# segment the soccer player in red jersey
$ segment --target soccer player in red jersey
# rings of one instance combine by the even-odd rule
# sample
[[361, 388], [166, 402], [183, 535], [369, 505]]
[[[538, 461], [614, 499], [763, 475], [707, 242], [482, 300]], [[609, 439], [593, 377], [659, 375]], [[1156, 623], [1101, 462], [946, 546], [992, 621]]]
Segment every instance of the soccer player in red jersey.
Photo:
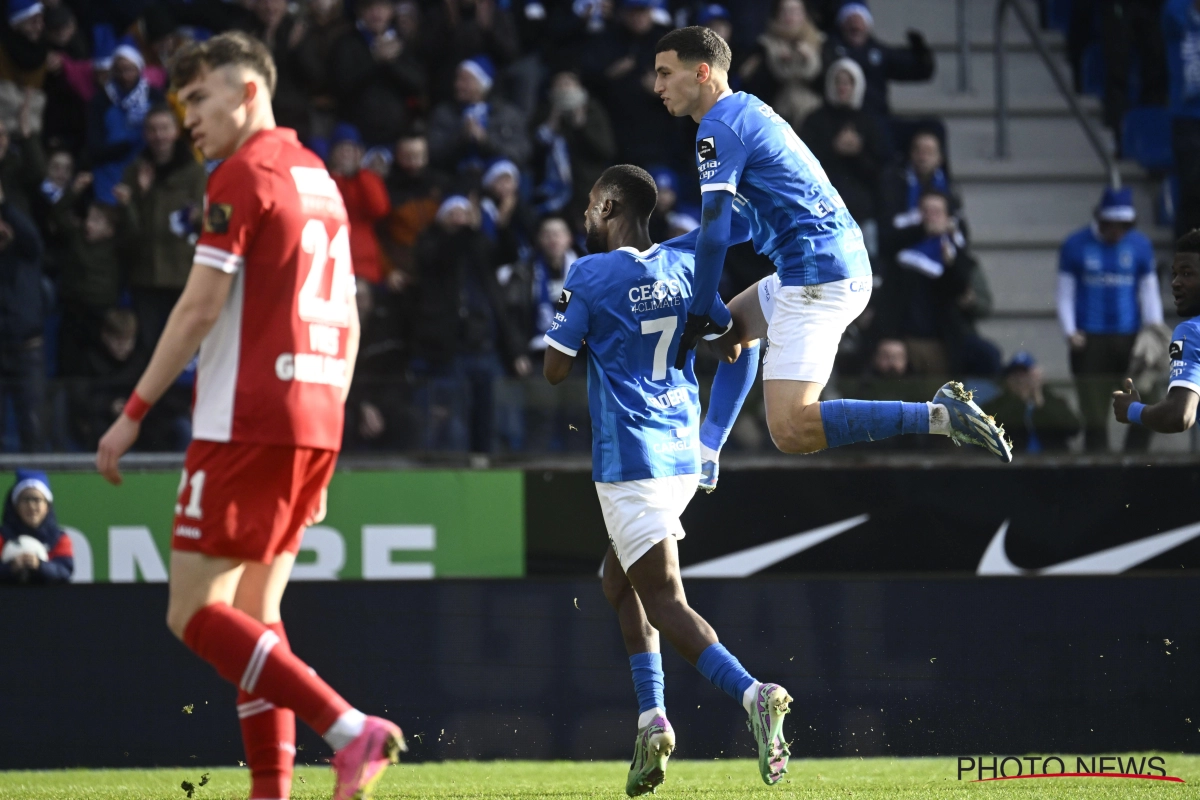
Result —
[[342, 436], [344, 405], [358, 347], [359, 330], [346, 212], [340, 194], [320, 159], [300, 144], [294, 131], [275, 126], [271, 102], [277, 71], [264, 44], [237, 32], [219, 35], [180, 54], [171, 73], [193, 142], [208, 160], [223, 160], [208, 179], [201, 235], [189, 279], [129, 403], [98, 444], [97, 468], [111, 483], [120, 484], [118, 460], [138, 438], [140, 420], [199, 350], [193, 429], [175, 509], [167, 623], [172, 632], [239, 689], [238, 708], [252, 779], [251, 798], [288, 798], [294, 755], [295, 715], [322, 735], [334, 750], [335, 800], [365, 796], [405, 743], [399, 727], [356, 710], [289, 650], [278, 608], [306, 527], [323, 517], [325, 489], [332, 475]]

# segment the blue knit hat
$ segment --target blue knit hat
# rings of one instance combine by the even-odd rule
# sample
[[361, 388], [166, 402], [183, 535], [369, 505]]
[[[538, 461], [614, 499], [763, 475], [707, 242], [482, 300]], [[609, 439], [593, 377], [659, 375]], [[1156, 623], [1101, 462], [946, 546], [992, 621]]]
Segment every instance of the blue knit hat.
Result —
[[93, 66], [97, 69], [109, 69], [112, 64], [113, 56], [117, 46], [117, 39], [113, 27], [106, 24], [98, 24], [93, 27]]
[[48, 502], [53, 502], [53, 496], [51, 491], [47, 474], [40, 470], [16, 470], [16, 482], [11, 492], [11, 498], [14, 503], [23, 491], [32, 488], [36, 489], [43, 494]]
[[724, 6], [715, 3], [704, 6], [697, 15], [696, 24], [703, 26], [714, 20], [720, 19], [729, 21], [731, 18], [729, 12]]
[[1096, 210], [1097, 219], [1108, 222], [1116, 222], [1131, 223], [1136, 220], [1136, 209], [1134, 208], [1132, 190], [1127, 187], [1118, 189], [1110, 188], [1105, 189], [1099, 205]]
[[348, 141], [360, 146], [362, 146], [363, 142], [361, 135], [356, 126], [348, 123], [338, 123], [333, 130], [330, 142], [331, 146], [335, 146], [342, 142]]
[[15, 25], [38, 14], [43, 13], [43, 4], [35, 0], [8, 0], [8, 21], [10, 25]]
[[853, 2], [847, 2], [840, 7], [837, 14], [837, 21], [838, 25], [843, 24], [848, 17], [854, 14], [858, 14], [863, 17], [868, 27], [873, 27], [874, 22], [873, 17], [865, 1], [861, 0], [857, 0]]
[[489, 91], [494, 83], [496, 72], [494, 64], [488, 56], [480, 54], [460, 62], [459, 67], [468, 71], [481, 83], [485, 92]]
[[651, 168], [649, 172], [659, 190], [667, 189], [673, 191], [678, 191], [678, 179], [674, 171], [667, 167], [659, 165]]

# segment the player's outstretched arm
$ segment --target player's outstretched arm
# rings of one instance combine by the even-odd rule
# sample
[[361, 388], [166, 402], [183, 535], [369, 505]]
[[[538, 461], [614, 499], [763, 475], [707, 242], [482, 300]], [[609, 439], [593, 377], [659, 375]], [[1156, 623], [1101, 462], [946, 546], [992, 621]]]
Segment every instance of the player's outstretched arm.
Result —
[[[720, 281], [726, 252], [732, 240], [733, 193], [721, 190], [703, 192], [702, 219], [696, 242], [696, 272], [693, 298], [689, 311], [693, 315], [702, 316], [709, 315]], [[728, 325], [728, 319], [714, 319], [721, 326]]]
[[[172, 311], [150, 361], [135, 389], [136, 395], [150, 405], [157, 401], [173, 383], [197, 351], [201, 343], [216, 322], [228, 296], [235, 274], [198, 264], [193, 266], [183, 293]], [[109, 482], [120, 485], [121, 480], [117, 463], [137, 439], [141, 424], [122, 413], [100, 440], [97, 455], [97, 469]]]
[[1123, 424], [1136, 423], [1141, 424], [1153, 431], [1161, 433], [1177, 433], [1187, 430], [1195, 424], [1197, 408], [1200, 403], [1200, 396], [1190, 389], [1179, 386], [1170, 389], [1166, 397], [1158, 403], [1151, 405], [1145, 405], [1140, 402], [1140, 397], [1131, 379], [1126, 378], [1125, 390], [1113, 393], [1115, 419]]
[[547, 347], [545, 352], [543, 373], [548, 382], [553, 385], [557, 385], [567, 378], [573, 365], [575, 358], [553, 347]]

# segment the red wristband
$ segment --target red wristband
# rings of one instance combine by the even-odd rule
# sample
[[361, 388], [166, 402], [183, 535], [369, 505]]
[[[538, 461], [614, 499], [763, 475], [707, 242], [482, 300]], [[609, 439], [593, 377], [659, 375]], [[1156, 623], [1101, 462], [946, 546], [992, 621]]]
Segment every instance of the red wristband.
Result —
[[123, 413], [135, 422], [140, 423], [151, 408], [151, 404], [142, 399], [135, 390], [131, 395], [123, 409]]

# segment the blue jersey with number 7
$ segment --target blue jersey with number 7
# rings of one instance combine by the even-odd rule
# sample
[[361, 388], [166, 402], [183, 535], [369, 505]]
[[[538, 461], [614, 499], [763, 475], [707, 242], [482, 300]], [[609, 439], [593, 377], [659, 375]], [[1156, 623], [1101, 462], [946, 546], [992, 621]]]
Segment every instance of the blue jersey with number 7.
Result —
[[683, 370], [673, 368], [692, 295], [695, 259], [685, 240], [682, 244], [673, 241], [639, 252], [627, 247], [578, 259], [571, 267], [549, 331], [544, 335], [548, 345], [574, 357], [586, 341], [588, 351], [587, 374], [593, 441], [593, 479], [600, 483], [699, 473], [698, 432], [700, 409], [697, 383], [693, 369], [694, 354], [689, 354]]
[[696, 152], [702, 194], [717, 191], [734, 193], [737, 210], [749, 218], [751, 235], [756, 251], [772, 259], [784, 286], [817, 284], [872, 275], [861, 231], [815, 157], [792, 129], [768, 104], [751, 94], [740, 92], [724, 95], [700, 121], [697, 137]]

